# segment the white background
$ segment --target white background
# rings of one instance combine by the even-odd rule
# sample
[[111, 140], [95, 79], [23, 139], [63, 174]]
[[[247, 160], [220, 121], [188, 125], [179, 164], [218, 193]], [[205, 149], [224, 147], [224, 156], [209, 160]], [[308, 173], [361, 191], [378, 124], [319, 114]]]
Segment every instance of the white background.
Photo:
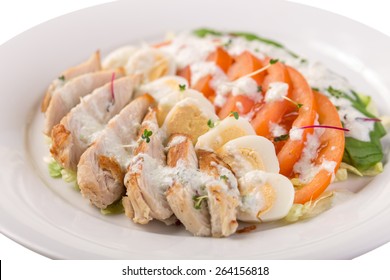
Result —
[[[103, 0], [67, 0], [63, 1], [25, 0], [2, 0], [0, 3], [0, 45], [22, 32], [36, 25], [61, 15], [83, 8], [107, 2]], [[372, 27], [390, 36], [390, 17], [388, 16], [387, 1], [379, 0], [362, 1], [342, 0], [294, 0], [293, 2], [302, 3], [334, 12], [356, 20]], [[46, 259], [46, 258], [29, 250], [0, 234], [0, 259], [5, 260], [17, 260], [21, 262], [38, 261]], [[390, 257], [390, 243], [387, 244], [360, 257], [358, 259], [367, 263], [381, 261]]]

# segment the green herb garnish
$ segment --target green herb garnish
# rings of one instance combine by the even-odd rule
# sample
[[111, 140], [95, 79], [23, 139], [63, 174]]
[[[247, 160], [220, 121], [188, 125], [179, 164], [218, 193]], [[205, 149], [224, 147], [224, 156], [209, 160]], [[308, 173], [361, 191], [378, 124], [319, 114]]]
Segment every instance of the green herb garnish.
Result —
[[282, 135], [281, 135], [277, 137], [274, 138], [274, 142], [278, 142], [288, 140], [289, 138], [289, 134], [284, 134]]
[[145, 140], [146, 143], [149, 143], [150, 141], [150, 136], [152, 136], [153, 132], [149, 130], [145, 129], [142, 135], [141, 136], [142, 139]]
[[226, 48], [229, 47], [232, 43], [233, 42], [232, 39], [230, 39], [225, 43], [222, 45]]
[[233, 116], [237, 121], [239, 119], [239, 115], [238, 112], [232, 111], [231, 111], [230, 115]]
[[271, 59], [269, 63], [272, 65], [278, 62], [280, 60], [278, 59]]
[[181, 91], [185, 91], [186, 89], [186, 85], [184, 84], [179, 84], [179, 90]]
[[221, 175], [220, 178], [221, 179], [227, 181], [228, 179], [229, 178], [225, 175]]
[[216, 125], [214, 123], [210, 118], [207, 123], [207, 124], [209, 128], [212, 128]]
[[202, 196], [196, 195], [194, 196], [193, 196], [194, 208], [197, 209], [201, 209], [202, 204], [203, 200], [207, 199], [209, 197], [206, 195]]
[[63, 75], [61, 76], [59, 76], [58, 79], [62, 81], [65, 81], [65, 76]]
[[262, 92], [262, 86], [260, 85], [258, 86], [257, 87], [257, 92]]

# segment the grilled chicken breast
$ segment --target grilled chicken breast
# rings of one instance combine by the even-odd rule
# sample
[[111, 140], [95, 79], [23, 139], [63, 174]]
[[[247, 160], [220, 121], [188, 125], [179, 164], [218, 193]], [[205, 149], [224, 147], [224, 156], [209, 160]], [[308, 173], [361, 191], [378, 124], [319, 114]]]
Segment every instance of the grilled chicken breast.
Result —
[[44, 134], [50, 135], [52, 128], [61, 121], [62, 118], [74, 107], [80, 103], [80, 98], [84, 97], [92, 92], [96, 89], [111, 81], [114, 73], [116, 78], [122, 77], [124, 73], [122, 69], [120, 68], [115, 71], [111, 70], [95, 72], [82, 75], [71, 80], [62, 87], [52, 93], [51, 100], [49, 105], [45, 113], [45, 123]]
[[163, 175], [164, 171], [169, 173], [169, 169], [163, 169], [166, 164], [166, 157], [164, 151], [163, 140], [163, 136], [157, 122], [156, 109], [151, 109], [142, 123], [139, 132], [139, 138], [138, 145], [134, 151], [134, 157], [129, 167], [129, 170], [125, 178], [125, 184], [127, 188], [127, 195], [132, 205], [134, 216], [132, 217], [134, 222], [144, 224], [153, 219], [157, 219], [163, 221], [171, 217], [173, 213], [169, 206], [165, 196], [165, 191], [168, 185], [164, 183], [164, 176], [169, 177], [168, 174]]
[[66, 169], [76, 171], [78, 162], [82, 154], [93, 142], [111, 118], [117, 114], [131, 100], [137, 81], [137, 77], [124, 77], [106, 84], [102, 87], [95, 90], [89, 95], [82, 99], [80, 103], [75, 107], [62, 119], [60, 123], [55, 126], [51, 132], [52, 144], [50, 151], [54, 159]]
[[202, 181], [201, 175], [197, 170], [198, 166], [198, 162], [192, 142], [191, 138], [182, 134], [173, 134], [168, 143], [168, 149], [167, 162], [168, 166], [175, 169], [175, 178], [171, 187], [166, 192], [167, 201], [173, 212], [189, 232], [197, 236], [209, 236], [211, 233], [210, 219], [207, 205], [207, 201], [202, 201], [206, 191], [202, 189]]
[[77, 181], [81, 191], [82, 195], [90, 200], [92, 204], [99, 208], [103, 209], [114, 202], [121, 198], [125, 191], [123, 180], [129, 161], [133, 153], [133, 145], [128, 145], [136, 141], [139, 128], [141, 122], [154, 100], [150, 95], [144, 95], [137, 98], [121, 110], [119, 114], [112, 118], [93, 144], [82, 154], [77, 169]]
[[51, 101], [52, 96], [54, 91], [64, 86], [66, 82], [80, 75], [101, 70], [100, 55], [99, 51], [96, 51], [88, 60], [76, 66], [70, 68], [61, 73], [58, 78], [52, 81], [47, 90], [41, 104], [41, 111], [45, 113]]
[[239, 191], [237, 187], [237, 180], [230, 169], [228, 165], [223, 162], [215, 153], [203, 150], [197, 150], [200, 171], [214, 178], [205, 184], [208, 198], [208, 206], [211, 219], [211, 232], [213, 237], [221, 237], [228, 236], [236, 232], [238, 225], [236, 217], [237, 213], [237, 208], [239, 205]]

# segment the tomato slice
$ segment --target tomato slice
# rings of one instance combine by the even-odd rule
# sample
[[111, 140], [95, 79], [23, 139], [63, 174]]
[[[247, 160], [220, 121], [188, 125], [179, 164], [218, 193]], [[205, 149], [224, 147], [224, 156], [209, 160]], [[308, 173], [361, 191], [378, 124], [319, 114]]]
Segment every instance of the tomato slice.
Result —
[[[234, 64], [233, 63], [227, 72], [228, 78], [232, 81], [251, 73], [263, 67], [263, 63], [257, 57], [253, 55], [248, 51], [245, 51], [236, 57]], [[257, 74], [251, 77], [258, 83], [259, 86], [262, 83], [265, 75], [265, 71], [262, 72]]]
[[236, 96], [230, 95], [225, 104], [220, 110], [218, 114], [219, 118], [223, 119], [228, 116], [229, 116], [232, 111], [237, 112], [240, 114], [238, 115], [243, 115], [249, 113], [253, 107], [255, 103], [253, 100], [248, 97], [244, 95], [240, 95]]
[[[344, 131], [335, 129], [324, 129], [323, 133], [320, 137], [320, 149], [314, 162], [318, 165], [322, 163], [324, 160], [337, 162], [334, 172], [336, 172], [342, 160], [344, 151], [345, 141]], [[294, 203], [303, 204], [311, 200], [318, 198], [325, 190], [331, 182], [333, 173], [322, 168], [315, 176], [312, 181], [295, 192], [295, 196]], [[342, 128], [342, 124], [337, 110], [331, 101], [324, 95], [314, 91], [314, 95], [317, 106], [317, 110], [320, 124]]]
[[[291, 81], [292, 88], [291, 95], [291, 99], [297, 103], [302, 105], [298, 111], [298, 115], [292, 126], [298, 128], [304, 126], [309, 126], [314, 124], [316, 116], [314, 97], [311, 88], [303, 76], [296, 70], [286, 65]], [[280, 163], [280, 173], [288, 177], [292, 175], [293, 166], [299, 159], [302, 153], [307, 134], [312, 132], [312, 129], [304, 129], [302, 132], [302, 136], [300, 140], [288, 139], [277, 155]]]
[[[253, 119], [252, 119], [251, 123], [255, 130], [258, 135], [266, 137], [271, 139], [272, 137], [270, 130], [270, 124], [273, 123], [278, 124], [282, 119], [285, 113], [286, 113], [290, 106], [289, 102], [286, 100], [277, 101], [268, 103], [263, 103]], [[289, 92], [288, 96], [292, 95], [291, 94], [291, 84], [287, 69], [282, 63], [278, 62], [269, 67], [266, 71], [266, 75], [262, 84], [262, 89], [264, 94], [269, 88], [269, 84], [275, 82], [284, 82], [289, 84]]]

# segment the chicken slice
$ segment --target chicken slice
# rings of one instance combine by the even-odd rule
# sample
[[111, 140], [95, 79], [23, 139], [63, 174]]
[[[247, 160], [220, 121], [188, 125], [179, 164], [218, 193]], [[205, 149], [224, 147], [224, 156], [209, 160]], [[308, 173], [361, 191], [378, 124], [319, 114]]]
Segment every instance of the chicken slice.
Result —
[[[51, 101], [45, 113], [44, 134], [50, 135], [52, 128], [61, 121], [62, 118], [75, 106], [80, 103], [80, 98], [84, 97], [92, 92], [96, 89], [111, 81], [113, 77], [118, 78], [124, 75], [123, 69], [119, 68], [116, 71], [108, 70], [85, 74], [77, 77], [73, 79], [57, 90], [52, 93]], [[112, 76], [114, 72], [116, 76]]]
[[199, 165], [200, 171], [205, 173], [215, 179], [205, 183], [208, 199], [208, 204], [211, 220], [211, 232], [213, 237], [219, 237], [228, 236], [236, 232], [238, 226], [237, 217], [237, 208], [239, 205], [239, 193], [237, 180], [228, 166], [213, 152], [202, 150], [198, 150], [197, 153], [199, 161]]
[[118, 113], [131, 100], [134, 89], [138, 82], [137, 77], [124, 77], [111, 82], [95, 90], [89, 95], [83, 98], [81, 102], [68, 113], [53, 129], [51, 134], [52, 144], [50, 151], [55, 160], [68, 170], [76, 171], [79, 160], [82, 154], [94, 141], [110, 119]]
[[136, 141], [138, 130], [142, 120], [147, 112], [149, 107], [154, 101], [152, 97], [148, 95], [143, 95], [134, 100], [121, 110], [119, 114], [112, 118], [93, 144], [82, 154], [77, 169], [77, 179], [82, 195], [90, 200], [92, 204], [99, 208], [103, 209], [121, 198], [125, 191], [123, 180], [129, 161], [133, 153], [133, 147], [127, 144]]
[[52, 96], [54, 91], [64, 86], [66, 82], [80, 75], [101, 70], [100, 56], [100, 52], [96, 51], [88, 60], [76, 66], [70, 68], [61, 73], [58, 78], [52, 81], [47, 90], [41, 104], [41, 111], [45, 113], [51, 101]]
[[207, 202], [201, 200], [206, 194], [202, 187], [204, 180], [201, 173], [197, 171], [198, 166], [198, 162], [192, 142], [191, 138], [182, 134], [173, 134], [168, 143], [168, 147], [167, 163], [169, 167], [174, 168], [176, 174], [177, 174], [171, 187], [166, 192], [167, 200], [173, 212], [189, 232], [197, 236], [210, 236], [211, 232], [209, 212], [208, 211]]
[[132, 205], [134, 214], [133, 221], [137, 223], [145, 224], [154, 219], [164, 221], [170, 218], [173, 213], [169, 206], [165, 196], [165, 192], [170, 182], [166, 182], [170, 177], [169, 170], [163, 167], [166, 165], [166, 157], [164, 151], [162, 131], [159, 128], [156, 115], [156, 109], [151, 109], [143, 121], [139, 130], [139, 136], [138, 145], [133, 152], [135, 156], [131, 162], [128, 172], [125, 177], [125, 184], [127, 188], [127, 194]]

